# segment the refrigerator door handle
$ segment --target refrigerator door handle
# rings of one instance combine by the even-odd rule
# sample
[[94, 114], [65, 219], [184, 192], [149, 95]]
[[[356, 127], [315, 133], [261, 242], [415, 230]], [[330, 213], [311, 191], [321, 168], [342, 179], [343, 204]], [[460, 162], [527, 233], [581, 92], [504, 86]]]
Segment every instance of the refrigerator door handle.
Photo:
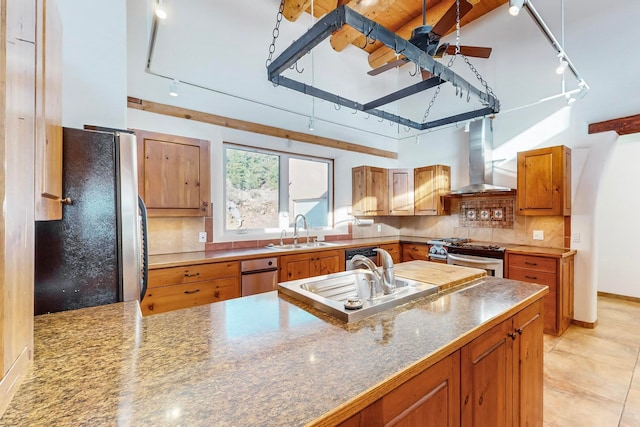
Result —
[[148, 281], [148, 244], [147, 211], [144, 202], [140, 196], [138, 196], [138, 203], [140, 219], [140, 250], [141, 262], [140, 275], [141, 273], [140, 282], [140, 302], [142, 301], [146, 293]]

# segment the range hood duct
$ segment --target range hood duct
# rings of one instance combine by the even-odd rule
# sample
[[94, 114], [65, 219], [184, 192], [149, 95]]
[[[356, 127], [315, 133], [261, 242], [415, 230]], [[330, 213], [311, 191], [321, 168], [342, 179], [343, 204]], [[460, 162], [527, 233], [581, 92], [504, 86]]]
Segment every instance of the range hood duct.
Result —
[[489, 193], [512, 192], [512, 188], [497, 186], [493, 185], [493, 164], [492, 159], [493, 137], [493, 132], [491, 119], [487, 118], [470, 122], [469, 129], [469, 166], [470, 184], [451, 192], [450, 195], [481, 195]]

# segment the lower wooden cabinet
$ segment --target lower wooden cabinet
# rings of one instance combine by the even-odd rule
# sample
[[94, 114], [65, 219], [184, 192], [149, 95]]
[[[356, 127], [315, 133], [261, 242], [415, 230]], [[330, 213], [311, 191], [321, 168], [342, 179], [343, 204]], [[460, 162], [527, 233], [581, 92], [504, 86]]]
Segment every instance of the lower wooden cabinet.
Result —
[[345, 263], [344, 250], [330, 250], [328, 251], [318, 251], [287, 255], [281, 256], [279, 260], [279, 281], [283, 282], [339, 272], [344, 271]]
[[[391, 244], [383, 244], [379, 245], [379, 248], [384, 250], [388, 252], [391, 256], [393, 260], [394, 264], [402, 262], [402, 257], [401, 248], [399, 243], [393, 243]], [[378, 256], [378, 265], [381, 265], [380, 256]]]
[[574, 299], [574, 256], [559, 257], [516, 253], [511, 253], [507, 251], [505, 255], [505, 276], [510, 279], [542, 284], [549, 286], [549, 293], [544, 298], [544, 332], [548, 334], [561, 335], [570, 325], [574, 315], [573, 303]]
[[542, 427], [543, 395], [543, 300], [538, 300], [506, 320], [490, 329], [419, 374], [400, 385], [339, 425], [343, 427], [368, 426], [410, 426], [527, 427]]
[[461, 425], [472, 427], [542, 426], [543, 398], [543, 310], [541, 301], [537, 301], [511, 318], [489, 330], [461, 349], [461, 396], [462, 408]]
[[225, 300], [241, 296], [240, 283], [240, 262], [234, 261], [155, 269], [149, 270], [149, 280], [147, 290], [141, 304], [141, 310], [144, 315], [158, 313]]
[[428, 260], [429, 253], [429, 249], [427, 244], [412, 243], [402, 243], [402, 262], [417, 260]]

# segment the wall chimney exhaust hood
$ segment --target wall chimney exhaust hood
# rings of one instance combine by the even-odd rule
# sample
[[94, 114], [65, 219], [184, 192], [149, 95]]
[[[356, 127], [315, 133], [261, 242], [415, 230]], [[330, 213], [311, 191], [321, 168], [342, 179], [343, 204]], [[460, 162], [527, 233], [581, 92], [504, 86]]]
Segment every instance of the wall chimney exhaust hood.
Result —
[[450, 192], [449, 195], [460, 195], [467, 196], [472, 195], [483, 196], [500, 194], [509, 195], [515, 191], [511, 188], [498, 186], [493, 185], [493, 166], [492, 159], [493, 137], [493, 132], [491, 119], [487, 118], [481, 120], [471, 121], [469, 128], [469, 168], [470, 184]]

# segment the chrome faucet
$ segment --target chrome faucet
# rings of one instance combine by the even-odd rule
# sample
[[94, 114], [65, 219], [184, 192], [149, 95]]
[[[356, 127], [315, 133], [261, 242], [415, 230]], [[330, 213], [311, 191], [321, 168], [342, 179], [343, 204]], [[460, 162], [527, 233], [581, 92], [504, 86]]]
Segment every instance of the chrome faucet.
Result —
[[[351, 260], [354, 266], [357, 265], [361, 265], [369, 269], [374, 275], [376, 284], [382, 288], [383, 293], [387, 295], [394, 293], [396, 289], [392, 258], [388, 252], [382, 249], [376, 248], [374, 250], [380, 253], [382, 257], [382, 274], [379, 270], [375, 263], [369, 258], [359, 254], [354, 256]], [[371, 296], [372, 298], [374, 294], [374, 289], [372, 289]]]
[[309, 232], [306, 217], [302, 214], [297, 214], [294, 220], [294, 226], [293, 243], [295, 246], [298, 242], [298, 222], [299, 218], [302, 218], [303, 222], [303, 226], [306, 230], [306, 235], [307, 245], [309, 242]]

